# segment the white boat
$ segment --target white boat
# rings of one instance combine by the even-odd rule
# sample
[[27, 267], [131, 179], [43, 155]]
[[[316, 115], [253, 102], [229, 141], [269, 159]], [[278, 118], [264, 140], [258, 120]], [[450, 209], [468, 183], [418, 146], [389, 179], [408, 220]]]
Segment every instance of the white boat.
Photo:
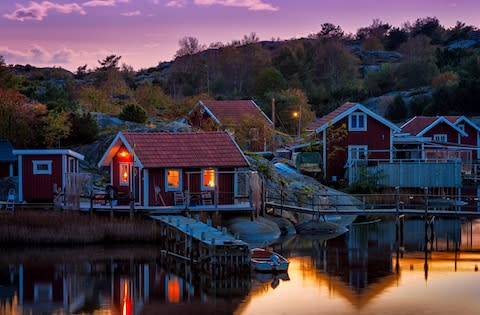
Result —
[[279, 254], [265, 249], [259, 248], [253, 248], [251, 251], [251, 264], [253, 269], [257, 271], [266, 272], [285, 272], [288, 270], [289, 262], [286, 258]]

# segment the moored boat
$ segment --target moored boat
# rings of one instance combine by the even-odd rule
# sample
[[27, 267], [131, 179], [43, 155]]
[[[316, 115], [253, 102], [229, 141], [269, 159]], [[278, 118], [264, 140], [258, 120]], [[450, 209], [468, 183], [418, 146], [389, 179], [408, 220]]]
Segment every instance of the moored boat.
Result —
[[265, 249], [259, 248], [253, 248], [251, 251], [251, 264], [253, 269], [257, 271], [268, 272], [285, 272], [288, 270], [289, 262], [286, 258], [279, 254], [272, 251], [269, 251]]

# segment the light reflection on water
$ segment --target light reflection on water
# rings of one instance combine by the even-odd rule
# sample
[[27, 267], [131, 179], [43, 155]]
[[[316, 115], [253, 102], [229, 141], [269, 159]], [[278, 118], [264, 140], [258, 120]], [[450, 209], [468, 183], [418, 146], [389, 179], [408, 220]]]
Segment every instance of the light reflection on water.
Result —
[[313, 238], [296, 236], [279, 242], [273, 249], [290, 258], [289, 274], [273, 275], [269, 274], [233, 275], [217, 277], [200, 272], [180, 261], [160, 256], [159, 248], [138, 246], [114, 248], [91, 247], [71, 249], [63, 248], [41, 249], [3, 249], [0, 258], [0, 315], [39, 314], [110, 314], [114, 315], [157, 314], [233, 314], [237, 315], [260, 314], [392, 314], [396, 315], [411, 314], [480, 314], [480, 271], [475, 271], [480, 265], [480, 221], [435, 221], [433, 233], [421, 220], [405, 220], [402, 233], [397, 234], [394, 222], [384, 222], [353, 226], [347, 234], [331, 239], [326, 236]]

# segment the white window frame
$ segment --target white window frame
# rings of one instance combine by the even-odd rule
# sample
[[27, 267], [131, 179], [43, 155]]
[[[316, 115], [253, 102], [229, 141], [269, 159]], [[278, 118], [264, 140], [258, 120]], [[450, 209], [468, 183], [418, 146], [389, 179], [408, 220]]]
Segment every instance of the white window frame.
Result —
[[[215, 190], [218, 184], [218, 173], [216, 168], [205, 168], [201, 170], [201, 191], [210, 191]], [[211, 187], [207, 185], [205, 185], [204, 180], [204, 172], [209, 170], [213, 170], [214, 172], [214, 187]]]
[[[165, 191], [171, 191], [175, 192], [182, 191], [182, 184], [183, 186], [182, 177], [182, 170], [177, 168], [167, 168], [169, 169], [165, 169]], [[179, 183], [177, 188], [170, 188], [168, 184], [168, 171], [174, 170], [178, 171], [179, 175]]]
[[[52, 173], [52, 160], [33, 160], [32, 162], [33, 170], [33, 174], [36, 175], [51, 175]], [[37, 168], [41, 165], [47, 165], [47, 170], [40, 170]]]
[[440, 142], [448, 142], [448, 138], [447, 134], [434, 134], [433, 137], [433, 141]]
[[353, 154], [351, 153], [355, 152], [356, 155], [359, 156], [359, 153], [363, 151], [365, 152], [365, 157], [363, 158], [358, 158], [354, 160], [365, 160], [364, 161], [368, 160], [368, 145], [349, 145], [348, 148], [348, 161], [353, 161], [354, 159], [352, 157]]
[[[349, 131], [367, 131], [367, 116], [365, 113], [361, 112], [354, 112], [349, 115], [348, 122]], [[363, 126], [361, 127], [359, 127], [359, 121], [360, 121], [359, 117], [363, 117]], [[355, 127], [353, 122], [355, 122]]]
[[[121, 162], [119, 164], [119, 186], [127, 187], [130, 186], [130, 180], [131, 174], [130, 169], [130, 165], [129, 163]], [[125, 184], [122, 179], [122, 167], [125, 166], [126, 166], [128, 174], [128, 180]]]

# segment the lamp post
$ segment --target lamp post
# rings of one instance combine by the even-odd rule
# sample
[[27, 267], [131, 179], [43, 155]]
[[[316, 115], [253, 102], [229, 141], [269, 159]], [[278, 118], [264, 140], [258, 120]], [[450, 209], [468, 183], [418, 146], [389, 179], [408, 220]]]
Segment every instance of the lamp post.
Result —
[[299, 106], [299, 111], [297, 111], [293, 112], [293, 117], [297, 119], [298, 120], [297, 131], [297, 137], [300, 138], [301, 134], [301, 119], [302, 117], [301, 106]]

